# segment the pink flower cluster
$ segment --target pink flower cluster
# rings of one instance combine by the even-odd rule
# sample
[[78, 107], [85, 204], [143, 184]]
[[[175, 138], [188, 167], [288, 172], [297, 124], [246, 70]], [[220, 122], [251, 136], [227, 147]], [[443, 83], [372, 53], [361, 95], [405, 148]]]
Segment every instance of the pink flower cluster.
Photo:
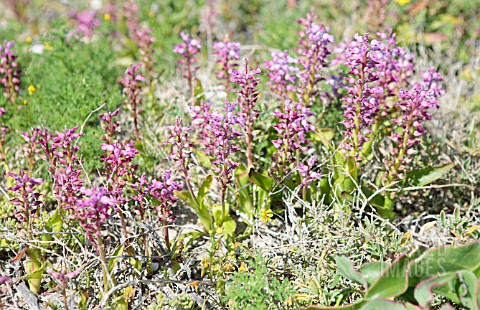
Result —
[[14, 41], [4, 41], [2, 45], [4, 46], [0, 45], [0, 82], [3, 86], [3, 94], [6, 99], [13, 103], [14, 103], [20, 89], [20, 77], [21, 71], [17, 60], [18, 56], [16, 51], [13, 49], [15, 44]]
[[290, 56], [287, 51], [282, 52], [276, 51], [271, 53], [272, 60], [265, 61], [264, 65], [267, 69], [267, 75], [269, 78], [268, 85], [270, 85], [272, 90], [276, 95], [278, 99], [283, 101], [287, 99], [288, 92], [296, 90], [295, 84], [299, 70], [297, 66], [298, 60]]
[[307, 160], [307, 164], [300, 164], [297, 168], [300, 174], [303, 178], [301, 184], [301, 186], [305, 186], [309, 185], [315, 180], [320, 180], [321, 178], [321, 174], [317, 172], [313, 171], [315, 164], [316, 160], [316, 156], [312, 156]]
[[[77, 200], [81, 198], [80, 188], [82, 188], [84, 181], [81, 177], [83, 171], [81, 167], [79, 158], [77, 154], [80, 149], [76, 140], [81, 137], [84, 133], [77, 133], [78, 125], [70, 129], [66, 127], [63, 132], [57, 132], [54, 137], [46, 128], [38, 129], [34, 130], [31, 136], [24, 136], [24, 138], [29, 138], [29, 141], [36, 139], [36, 143], [43, 151], [45, 155], [45, 159], [49, 164], [48, 170], [54, 182], [54, 194], [59, 206], [67, 210], [71, 210], [75, 207]], [[33, 146], [30, 146], [30, 152], [37, 152]]]
[[137, 141], [140, 141], [140, 135], [138, 127], [138, 115], [139, 111], [138, 108], [142, 101], [141, 94], [145, 80], [143, 76], [137, 72], [142, 64], [140, 63], [138, 64], [129, 66], [125, 72], [125, 76], [121, 79], [121, 83], [124, 87], [124, 91], [127, 96], [126, 102], [131, 108], [133, 113], [134, 125], [135, 134]]
[[[272, 170], [277, 172], [277, 177], [283, 177], [285, 173], [290, 172], [290, 164], [294, 163], [297, 157], [296, 150], [304, 151], [307, 150], [308, 141], [307, 136], [308, 132], [312, 132], [316, 129], [311, 123], [308, 118], [314, 114], [300, 103], [294, 104], [287, 100], [283, 113], [282, 111], [275, 111], [274, 115], [280, 120], [275, 124], [273, 126], [280, 137], [279, 139], [272, 140], [274, 147], [278, 150], [273, 156], [273, 160], [275, 164]], [[303, 169], [303, 167], [298, 168]]]
[[28, 227], [30, 224], [30, 218], [37, 215], [37, 208], [41, 203], [39, 199], [41, 195], [40, 193], [34, 191], [35, 186], [43, 184], [43, 180], [40, 178], [33, 178], [29, 177], [27, 173], [23, 170], [18, 174], [8, 172], [8, 176], [12, 177], [15, 180], [16, 184], [8, 188], [8, 190], [15, 192], [18, 196], [10, 199], [10, 202], [18, 207], [14, 213], [19, 221], [25, 223]]
[[171, 171], [167, 169], [162, 175], [160, 181], [154, 180], [152, 181], [149, 187], [150, 194], [158, 200], [159, 204], [151, 207], [158, 211], [159, 216], [159, 220], [164, 223], [174, 222], [175, 216], [173, 216], [172, 206], [179, 198], [175, 196], [174, 191], [178, 191], [183, 189], [182, 185], [176, 182], [171, 179]]
[[319, 91], [317, 84], [324, 79], [321, 72], [328, 66], [328, 58], [331, 54], [330, 47], [334, 42], [334, 37], [329, 33], [329, 29], [320, 24], [313, 22], [316, 18], [313, 12], [309, 12], [306, 19], [302, 19], [298, 22], [305, 27], [299, 34], [300, 36], [300, 44], [301, 48], [297, 50], [299, 56], [300, 69], [298, 73], [298, 77], [300, 85], [297, 90], [299, 97], [303, 100], [305, 104], [310, 105], [314, 100]]
[[390, 135], [390, 138], [396, 147], [390, 148], [390, 153], [395, 156], [400, 156], [404, 162], [409, 162], [409, 158], [403, 158], [403, 154], [399, 154], [399, 152], [405, 153], [409, 155], [415, 154], [415, 150], [411, 148], [420, 142], [420, 138], [425, 132], [422, 122], [431, 119], [431, 114], [427, 111], [430, 109], [434, 109], [439, 107], [436, 97], [435, 91], [440, 89], [427, 89], [420, 83], [415, 82], [410, 89], [402, 90], [400, 91], [399, 98], [401, 100], [398, 104], [401, 114], [392, 120], [402, 130], [394, 132]]
[[238, 61], [240, 58], [240, 43], [236, 42], [230, 42], [227, 36], [223, 42], [215, 42], [213, 46], [215, 50], [215, 54], [217, 57], [217, 62], [220, 66], [220, 70], [215, 73], [219, 78], [223, 80], [223, 84], [225, 85], [226, 91], [228, 94], [230, 91], [230, 85], [232, 78], [232, 70], [238, 66]]
[[346, 104], [344, 114], [346, 119], [342, 122], [346, 129], [344, 133], [349, 139], [343, 144], [344, 148], [355, 152], [362, 149], [362, 145], [369, 140], [372, 133], [372, 125], [388, 115], [394, 110], [395, 106], [389, 106], [388, 98], [396, 98], [401, 87], [407, 86], [408, 79], [413, 73], [412, 57], [401, 48], [397, 46], [394, 34], [389, 37], [385, 34], [379, 34], [386, 42], [375, 40], [370, 41], [368, 35], [361, 36], [355, 33], [354, 40], [346, 50], [345, 64], [350, 68], [349, 75], [346, 79], [348, 94], [344, 99]]
[[306, 108], [301, 104], [292, 105], [292, 102], [287, 102], [284, 112], [279, 111], [275, 111], [274, 114], [279, 120], [279, 122], [273, 126], [282, 139], [271, 140], [272, 142], [279, 151], [283, 151], [289, 154], [293, 154], [294, 151], [299, 150], [307, 150], [306, 144], [308, 144], [307, 133], [315, 131], [315, 127], [309, 122], [308, 117], [315, 115], [307, 108]]
[[194, 66], [197, 61], [196, 55], [200, 53], [201, 49], [201, 45], [200, 41], [191, 38], [187, 33], [181, 32], [180, 35], [183, 42], [179, 44], [174, 47], [173, 51], [178, 54], [183, 58], [177, 61], [180, 65], [180, 69], [184, 72], [183, 76], [188, 82], [190, 94], [193, 99], [194, 96], [194, 90], [193, 81], [195, 73], [198, 69], [198, 66]]
[[77, 219], [88, 234], [94, 234], [100, 237], [101, 225], [110, 217], [112, 208], [115, 204], [115, 200], [109, 197], [108, 196], [108, 190], [104, 188], [98, 188], [82, 188], [81, 191], [85, 199], [77, 201], [76, 209], [74, 214], [76, 219]]
[[234, 116], [235, 103], [225, 102], [225, 113], [219, 113], [216, 111], [210, 111], [210, 104], [205, 104], [202, 106], [195, 106], [191, 108], [193, 113], [192, 119], [194, 120], [194, 124], [200, 128], [201, 140], [201, 144], [204, 148], [206, 154], [215, 160], [211, 161], [213, 171], [217, 174], [217, 179], [223, 188], [227, 188], [232, 182], [231, 178], [235, 169], [239, 166], [239, 163], [231, 159], [232, 154], [241, 150], [234, 142], [236, 138], [243, 135], [233, 127], [238, 123], [238, 117]]
[[70, 31], [67, 35], [67, 41], [73, 37], [78, 38], [85, 38], [89, 39], [94, 35], [95, 30], [100, 24], [99, 20], [96, 19], [97, 11], [95, 10], [83, 10], [85, 11], [75, 12], [71, 13], [70, 15], [76, 25], [76, 28]]

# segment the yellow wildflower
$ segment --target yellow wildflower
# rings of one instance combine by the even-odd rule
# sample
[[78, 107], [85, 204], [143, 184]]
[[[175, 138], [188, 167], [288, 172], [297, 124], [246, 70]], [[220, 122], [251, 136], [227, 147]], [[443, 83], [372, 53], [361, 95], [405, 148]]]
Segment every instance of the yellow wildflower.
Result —
[[28, 101], [26, 100], [24, 100], [23, 104], [26, 105], [28, 104]]
[[223, 229], [220, 227], [216, 229], [216, 234], [222, 234], [223, 233]]
[[261, 220], [266, 223], [270, 221], [273, 216], [273, 211], [270, 209], [265, 209], [263, 210], [262, 211], [260, 217]]
[[411, 2], [411, 0], [394, 0], [401, 6], [403, 6]]
[[239, 265], [241, 266], [237, 269], [240, 271], [244, 272], [248, 272], [248, 270], [244, 263], [243, 262]]
[[30, 85], [28, 88], [28, 91], [31, 96], [36, 90], [35, 86], [34, 85]]
[[45, 42], [44, 45], [45, 49], [50, 50], [54, 49], [53, 48], [49, 42]]
[[104, 15], [104, 19], [106, 22], [110, 22], [111, 18], [111, 15], [109, 13], [105, 13]]
[[234, 266], [231, 262], [227, 262], [224, 266], [224, 270], [226, 273], [230, 273], [233, 272], [234, 268]]
[[151, 10], [148, 14], [149, 18], [151, 18], [155, 17], [155, 13], [152, 11]]
[[26, 43], [30, 44], [32, 41], [31, 37], [27, 37], [26, 39]]

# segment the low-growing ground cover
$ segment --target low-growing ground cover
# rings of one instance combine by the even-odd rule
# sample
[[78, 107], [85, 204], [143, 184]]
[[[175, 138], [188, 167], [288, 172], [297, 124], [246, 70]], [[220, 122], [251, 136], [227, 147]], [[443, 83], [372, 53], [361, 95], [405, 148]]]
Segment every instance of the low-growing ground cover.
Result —
[[347, 309], [379, 309], [480, 308], [479, 180], [478, 117], [479, 98], [479, 4], [474, 1], [264, 1], [94, 1], [90, 3], [22, 0], [2, 3], [0, 63], [0, 164], [0, 306], [9, 309], [281, 309], [339, 307]]

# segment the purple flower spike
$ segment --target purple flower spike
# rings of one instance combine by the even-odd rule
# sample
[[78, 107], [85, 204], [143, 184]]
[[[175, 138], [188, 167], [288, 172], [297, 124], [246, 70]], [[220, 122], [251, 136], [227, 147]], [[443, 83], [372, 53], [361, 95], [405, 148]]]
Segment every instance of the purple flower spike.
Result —
[[287, 98], [289, 92], [295, 90], [295, 83], [297, 79], [298, 68], [296, 67], [298, 60], [288, 55], [288, 51], [280, 52], [276, 51], [271, 53], [272, 60], [267, 60], [264, 64], [268, 71], [267, 74], [270, 80], [266, 83], [270, 85], [272, 90], [276, 95], [279, 100], [285, 101]]
[[180, 35], [183, 42], [179, 44], [174, 47], [173, 51], [178, 54], [183, 58], [177, 61], [180, 65], [180, 70], [185, 72], [183, 76], [188, 82], [190, 94], [192, 99], [194, 98], [194, 89], [193, 84], [195, 72], [198, 70], [198, 66], [193, 66], [197, 62], [196, 55], [200, 53], [201, 49], [201, 45], [200, 41], [191, 38], [187, 33], [181, 32]]
[[[313, 21], [317, 18], [311, 10], [307, 15], [307, 19], [301, 19], [298, 23], [304, 26], [303, 30], [299, 32], [300, 38], [300, 44], [301, 48], [296, 51], [302, 56], [299, 59], [300, 69], [297, 74], [301, 86], [297, 90], [298, 96], [306, 105], [310, 106], [314, 101], [319, 92], [317, 84], [324, 79], [322, 72], [328, 65], [328, 58], [331, 54], [330, 47], [334, 42], [334, 37], [329, 33], [329, 29], [320, 24], [317, 24]], [[321, 99], [325, 102], [325, 97]]]
[[232, 155], [241, 150], [238, 146], [234, 144], [234, 139], [243, 135], [233, 127], [238, 123], [240, 119], [234, 113], [235, 103], [225, 102], [225, 113], [223, 114], [214, 111], [210, 113], [210, 107], [207, 103], [201, 107], [192, 107], [194, 115], [192, 117], [195, 125], [201, 128], [201, 142], [205, 149], [205, 153], [212, 158], [212, 170], [216, 173], [216, 177], [224, 190], [231, 184], [234, 170], [239, 166], [239, 163], [231, 159]]
[[143, 85], [146, 80], [141, 74], [137, 72], [142, 64], [130, 65], [125, 72], [125, 77], [121, 79], [121, 82], [124, 87], [124, 91], [127, 96], [126, 102], [132, 110], [133, 114], [135, 135], [137, 141], [140, 141], [140, 135], [138, 127], [138, 109], [142, 102], [142, 99], [140, 95], [143, 89]]
[[260, 69], [252, 70], [248, 67], [248, 62], [245, 62], [244, 70], [235, 70], [232, 72], [234, 81], [240, 88], [236, 91], [238, 96], [237, 99], [238, 104], [242, 110], [238, 114], [238, 119], [240, 124], [244, 130], [245, 134], [247, 147], [246, 151], [247, 155], [248, 166], [253, 166], [253, 131], [255, 122], [258, 117], [260, 112], [256, 109], [256, 105], [259, 95], [257, 87], [260, 81], [260, 77], [256, 77], [261, 73]]
[[18, 207], [15, 213], [17, 218], [20, 222], [24, 223], [27, 230], [30, 230], [30, 226], [31, 222], [30, 217], [37, 215], [37, 208], [41, 203], [39, 199], [41, 195], [40, 193], [34, 191], [34, 189], [37, 185], [41, 185], [44, 181], [40, 178], [33, 178], [29, 177], [27, 173], [22, 170], [20, 174], [9, 172], [8, 175], [14, 179], [16, 184], [7, 189], [16, 193], [16, 197], [10, 199], [10, 202]]
[[17, 97], [18, 93], [20, 89], [20, 79], [21, 71], [17, 60], [18, 56], [16, 51], [13, 50], [15, 43], [12, 41], [4, 41], [2, 45], [4, 46], [0, 45], [0, 82], [3, 86], [3, 94], [10, 102], [14, 103]]
[[279, 123], [272, 125], [275, 129], [280, 137], [280, 139], [272, 140], [273, 145], [278, 151], [272, 156], [275, 163], [273, 170], [277, 175], [280, 178], [290, 171], [290, 165], [295, 161], [296, 151], [299, 150], [304, 151], [308, 149], [307, 145], [309, 144], [307, 137], [308, 132], [312, 132], [315, 131], [315, 127], [309, 122], [308, 118], [314, 114], [307, 108], [306, 108], [301, 104], [297, 104], [293, 106], [291, 102], [287, 101], [284, 111], [275, 111], [274, 115], [279, 119]]
[[159, 205], [151, 206], [159, 213], [159, 220], [166, 224], [167, 223], [171, 223], [176, 218], [173, 216], [173, 212], [171, 208], [175, 202], [179, 199], [174, 193], [174, 191], [178, 191], [183, 189], [182, 185], [176, 182], [171, 179], [171, 171], [167, 170], [162, 174], [160, 182], [154, 179], [149, 187], [150, 194], [154, 197], [159, 201]]
[[224, 84], [227, 95], [230, 93], [230, 84], [232, 80], [232, 70], [238, 66], [238, 61], [240, 58], [240, 43], [236, 42], [230, 42], [227, 36], [223, 42], [215, 42], [213, 46], [215, 50], [215, 54], [218, 58], [216, 62], [220, 65], [220, 70], [215, 73], [221, 79], [223, 84]]

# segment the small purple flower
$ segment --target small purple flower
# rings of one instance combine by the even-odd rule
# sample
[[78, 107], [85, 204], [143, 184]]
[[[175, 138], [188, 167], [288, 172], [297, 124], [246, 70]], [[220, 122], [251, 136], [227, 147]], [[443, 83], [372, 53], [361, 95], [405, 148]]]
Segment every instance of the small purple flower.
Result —
[[191, 153], [190, 149], [192, 145], [189, 136], [189, 132], [192, 131], [192, 128], [183, 126], [182, 118], [177, 117], [175, 122], [175, 126], [166, 126], [166, 129], [171, 132], [170, 135], [166, 141], [166, 143], [172, 145], [172, 150], [169, 157], [173, 162], [179, 163], [182, 170], [187, 178], [189, 168], [188, 159]]
[[105, 141], [106, 141], [107, 144], [113, 143], [113, 138], [114, 140], [115, 133], [120, 124], [119, 122], [114, 120], [114, 119], [118, 114], [120, 110], [121, 109], [116, 109], [116, 110], [112, 112], [108, 112], [103, 114], [99, 114], [99, 117], [104, 121], [101, 123], [101, 127], [105, 134], [101, 139]]
[[10, 277], [4, 276], [0, 276], [0, 285], [2, 285], [6, 283], [12, 282], [12, 278]]
[[81, 192], [85, 198], [77, 201], [75, 216], [87, 233], [99, 236], [101, 231], [101, 225], [111, 216], [112, 208], [115, 204], [115, 200], [107, 196], [108, 190], [102, 187], [103, 188], [82, 188]]
[[391, 120], [402, 130], [393, 132], [390, 136], [391, 141], [397, 146], [390, 149], [390, 153], [397, 157], [402, 157], [406, 154], [411, 155], [416, 152], [411, 148], [420, 142], [420, 138], [425, 132], [422, 122], [430, 120], [431, 114], [427, 111], [430, 109], [435, 109], [439, 107], [435, 94], [435, 89], [425, 89], [423, 85], [415, 82], [409, 90], [402, 90], [399, 96], [401, 100], [398, 104], [400, 111], [400, 116]]
[[301, 184], [301, 186], [305, 186], [309, 185], [315, 180], [320, 180], [321, 178], [321, 174], [317, 172], [311, 171], [314, 167], [316, 160], [316, 158], [317, 157], [313, 156], [308, 159], [307, 164], [302, 164], [297, 167], [297, 169], [302, 177], [303, 177]]
[[47, 271], [52, 277], [54, 279], [61, 285], [63, 289], [66, 289], [68, 285], [68, 282], [77, 276], [80, 272], [80, 270], [76, 270], [72, 272], [67, 273], [54, 271], [51, 267], [47, 268]]

